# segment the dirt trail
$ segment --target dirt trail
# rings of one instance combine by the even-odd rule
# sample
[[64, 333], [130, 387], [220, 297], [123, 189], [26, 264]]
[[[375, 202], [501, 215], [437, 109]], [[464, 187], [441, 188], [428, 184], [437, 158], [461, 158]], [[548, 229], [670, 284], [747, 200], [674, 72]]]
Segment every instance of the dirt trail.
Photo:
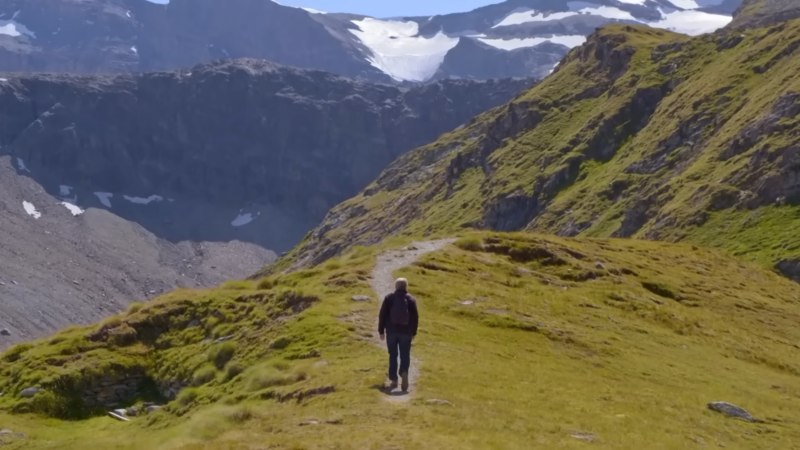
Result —
[[[395, 279], [393, 272], [411, 264], [424, 254], [438, 250], [455, 241], [453, 238], [432, 241], [416, 242], [404, 248], [387, 252], [380, 255], [373, 270], [370, 284], [377, 298], [379, 306], [386, 294], [393, 292]], [[409, 390], [406, 394], [398, 388], [389, 392], [387, 398], [392, 401], [408, 401], [415, 391], [420, 372], [420, 360], [414, 356], [412, 347], [412, 356], [411, 367], [409, 371], [410, 385]], [[386, 346], [384, 342], [380, 341], [379, 336], [375, 333], [373, 342], [386, 352]], [[419, 303], [421, 320], [424, 321], [424, 309]], [[409, 280], [410, 290], [413, 296], [414, 279]], [[377, 328], [377, 319], [375, 324]]]

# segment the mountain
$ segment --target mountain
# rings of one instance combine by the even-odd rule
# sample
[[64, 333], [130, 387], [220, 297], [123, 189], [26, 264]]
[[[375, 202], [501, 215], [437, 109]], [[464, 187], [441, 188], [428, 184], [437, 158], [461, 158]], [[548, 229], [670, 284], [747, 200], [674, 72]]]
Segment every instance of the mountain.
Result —
[[0, 71], [33, 71], [89, 73], [148, 72], [183, 68], [216, 59], [255, 58], [303, 68], [316, 69], [376, 82], [414, 82], [445, 78], [545, 77], [570, 48], [580, 45], [595, 28], [617, 22], [649, 25], [694, 35], [713, 31], [727, 24], [740, 0], [595, 0], [591, 2], [556, 0], [509, 0], [470, 11], [439, 16], [384, 19], [283, 6], [271, 0], [171, 0], [166, 6], [143, 0], [0, 0]]
[[507, 101], [530, 84], [531, 80], [468, 81], [448, 80], [407, 88], [363, 83], [321, 72], [295, 69], [256, 60], [210, 62], [187, 70], [136, 75], [0, 74], [0, 153], [4, 166], [2, 205], [6, 214], [0, 244], [4, 305], [0, 328], [9, 327], [14, 341], [40, 335], [70, 324], [91, 322], [137, 299], [150, 298], [180, 286], [208, 286], [255, 272], [273, 259], [275, 254], [291, 248], [336, 204], [357, 193], [403, 152], [435, 139], [439, 134], [463, 124], [472, 116]]
[[[800, 439], [800, 328], [800, 300], [792, 272], [798, 268], [800, 204], [798, 19], [776, 23], [768, 1], [742, 6], [730, 28], [695, 38], [639, 25], [613, 24], [596, 31], [571, 51], [545, 80], [429, 144], [403, 154], [360, 194], [334, 208], [297, 248], [256, 276], [204, 289], [182, 289], [136, 304], [93, 325], [69, 327], [49, 337], [16, 345], [0, 355], [0, 444], [13, 449], [154, 448], [405, 448], [484, 449], [488, 443], [506, 449], [597, 447], [619, 449], [709, 447], [740, 449], [791, 449]], [[184, 155], [162, 146], [143, 171], [134, 161], [115, 159], [105, 165], [117, 178], [157, 184], [148, 167], [170, 168], [159, 174], [181, 189], [168, 197], [110, 197], [87, 182], [85, 189], [113, 205], [156, 206], [170, 198], [236, 209], [240, 202], [213, 188], [220, 182], [204, 173], [187, 176], [211, 187], [193, 190], [172, 159], [208, 161], [208, 173], [236, 176], [216, 154], [234, 152], [202, 147], [217, 126], [232, 134], [257, 129], [236, 112], [288, 97], [279, 112], [319, 136], [318, 123], [295, 109], [344, 107], [346, 101], [324, 103], [320, 98], [374, 99], [370, 111], [394, 111], [381, 92], [403, 97], [419, 88], [418, 99], [429, 101], [433, 90], [475, 82], [440, 82], [426, 88], [375, 86], [256, 61], [219, 62], [184, 72], [108, 77], [42, 75], [10, 80], [7, 104], [37, 98], [0, 119], [11, 130], [22, 116], [35, 117], [19, 134], [28, 152], [3, 156], [27, 175], [5, 173], [29, 221], [49, 218], [34, 189], [41, 165], [77, 174], [75, 167], [34, 137], [42, 131], [87, 137], [64, 156], [109, 138], [93, 155], [109, 159], [126, 147], [109, 140], [132, 123], [140, 123], [130, 141], [168, 136], [193, 144]], [[412, 352], [411, 389], [406, 393], [385, 389], [386, 347], [374, 329], [381, 298], [393, 289], [395, 277], [407, 278], [422, 315]], [[163, 102], [145, 111], [154, 117], [108, 118], [120, 108], [151, 102], [175, 93], [184, 104], [180, 111]], [[233, 99], [199, 127], [197, 141], [182, 129], [185, 119], [208, 114], [197, 101]], [[355, 110], [333, 110], [322, 124], [366, 123]], [[770, 23], [762, 28], [747, 20], [756, 10]], [[67, 90], [58, 103], [41, 103], [59, 89]], [[281, 83], [293, 77], [316, 79], [311, 83]], [[52, 205], [58, 212], [73, 211], [70, 202]], [[231, 184], [251, 183], [250, 173]]]
[[570, 52], [552, 75], [511, 102], [473, 119], [468, 125], [399, 158], [359, 195], [334, 208], [323, 222], [279, 268], [313, 266], [356, 245], [374, 245], [390, 236], [447, 234], [471, 228], [505, 231], [539, 231], [563, 236], [614, 237], [690, 242], [724, 249], [773, 268], [800, 282], [800, 249], [794, 232], [800, 224], [800, 157], [798, 142], [800, 103], [800, 56], [797, 52], [800, 20], [757, 29], [727, 29], [694, 38], [641, 26], [611, 25], [591, 35], [586, 44]]

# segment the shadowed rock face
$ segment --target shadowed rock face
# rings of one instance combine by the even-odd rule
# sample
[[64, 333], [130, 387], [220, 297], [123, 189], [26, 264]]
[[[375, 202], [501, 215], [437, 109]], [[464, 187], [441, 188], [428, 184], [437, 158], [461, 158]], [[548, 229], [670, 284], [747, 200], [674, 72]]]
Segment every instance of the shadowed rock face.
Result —
[[[186, 199], [237, 208], [268, 204], [304, 222], [320, 220], [328, 209], [359, 191], [396, 157], [453, 129], [479, 113], [507, 101], [532, 82], [513, 78], [498, 82], [444, 81], [408, 89], [362, 83], [321, 72], [293, 69], [256, 60], [211, 63], [181, 72], [110, 76], [41, 75], [10, 78], [0, 84], [0, 139], [5, 152], [21, 158], [30, 166], [45, 169], [63, 183], [78, 188], [147, 198], [152, 195]], [[271, 242], [254, 235], [246, 239], [273, 248], [286, 248], [295, 242]]]
[[370, 65], [358, 50], [358, 44], [346, 36], [338, 23], [326, 24], [327, 19], [321, 15], [313, 15], [301, 9], [283, 6], [268, 0], [173, 0], [167, 5], [154, 4], [144, 0], [0, 0], [0, 21], [17, 19], [16, 33], [0, 34], [0, 71], [61, 71], [82, 73], [137, 72], [177, 69], [216, 59], [249, 57], [263, 59], [286, 65], [318, 69], [353, 77], [360, 77], [377, 81], [390, 81], [389, 77]]
[[522, 48], [509, 51], [499, 49], [483, 43], [477, 40], [462, 38], [456, 46], [446, 56], [435, 77], [440, 78], [452, 78], [487, 79], [496, 78], [505, 74], [518, 77], [531, 76], [541, 79], [547, 76], [550, 72], [552, 67], [566, 54], [569, 49], [563, 45], [546, 42], [533, 47]]
[[[148, 299], [178, 287], [210, 286], [252, 274], [298, 242], [336, 204], [363, 189], [391, 161], [411, 148], [431, 141], [484, 110], [503, 103], [531, 84], [531, 80], [471, 81], [444, 81], [408, 88], [370, 84], [315, 71], [300, 70], [255, 60], [203, 64], [189, 70], [136, 75], [0, 74], [0, 250], [0, 329], [8, 328], [11, 335], [0, 340], [0, 348], [73, 324], [88, 323], [124, 309], [129, 302]], [[75, 216], [70, 208], [84, 211]]]

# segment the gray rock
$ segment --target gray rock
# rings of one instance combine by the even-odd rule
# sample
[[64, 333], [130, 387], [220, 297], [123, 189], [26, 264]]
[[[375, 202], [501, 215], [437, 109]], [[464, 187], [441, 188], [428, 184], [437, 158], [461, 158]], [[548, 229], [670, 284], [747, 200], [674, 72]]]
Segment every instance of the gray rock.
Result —
[[370, 297], [368, 296], [359, 295], [351, 297], [352, 301], [361, 302], [370, 302], [374, 300]]
[[4, 328], [2, 329], [0, 329], [0, 336], [10, 336], [11, 334], [9, 330]]
[[24, 389], [20, 392], [20, 397], [25, 398], [31, 398], [38, 394], [38, 393], [43, 391], [41, 390], [43, 389], [32, 387]]
[[733, 418], [736, 418], [750, 422], [764, 422], [752, 416], [749, 412], [742, 408], [726, 402], [711, 402], [707, 404], [707, 408], [713, 411], [721, 413]]
[[0, 429], [0, 435], [11, 434], [13, 433], [13, 431], [6, 429]]
[[146, 412], [149, 414], [154, 412], [162, 408], [162, 406], [158, 405], [151, 405], [146, 407]]
[[595, 264], [595, 268], [599, 270], [604, 270], [605, 268], [604, 264], [602, 262], [598, 261]]
[[113, 410], [113, 412], [119, 415], [123, 416], [127, 415], [127, 410], [125, 409], [117, 409]]
[[137, 416], [139, 412], [139, 409], [136, 407], [131, 407], [126, 410], [126, 415], [133, 417]]
[[444, 405], [448, 405], [452, 406], [452, 403], [446, 400], [440, 399], [431, 399], [427, 400], [427, 403], [433, 404]]

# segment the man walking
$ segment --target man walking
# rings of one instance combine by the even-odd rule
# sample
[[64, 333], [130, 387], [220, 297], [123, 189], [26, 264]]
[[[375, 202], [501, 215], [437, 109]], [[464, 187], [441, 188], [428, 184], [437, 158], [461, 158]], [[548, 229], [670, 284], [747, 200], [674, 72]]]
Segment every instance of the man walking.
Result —
[[407, 392], [409, 385], [410, 352], [412, 341], [417, 334], [419, 317], [416, 300], [407, 292], [408, 286], [407, 279], [400, 278], [395, 281], [395, 292], [387, 295], [384, 299], [380, 310], [378, 327], [381, 341], [386, 341], [390, 358], [388, 376], [391, 382], [390, 389], [395, 389], [398, 385], [398, 355], [400, 359], [399, 374], [402, 379], [402, 390]]

